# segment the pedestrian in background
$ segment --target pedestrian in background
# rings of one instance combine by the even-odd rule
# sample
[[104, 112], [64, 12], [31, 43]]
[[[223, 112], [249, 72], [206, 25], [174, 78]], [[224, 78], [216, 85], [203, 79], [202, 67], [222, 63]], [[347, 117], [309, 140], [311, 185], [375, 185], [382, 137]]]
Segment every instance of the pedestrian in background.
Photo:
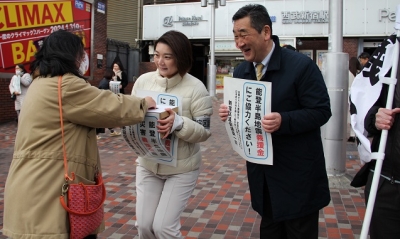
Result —
[[177, 95], [182, 97], [182, 116], [169, 109], [169, 116], [165, 119], [159, 121], [158, 130], [159, 134], [165, 134], [164, 138], [173, 133], [178, 138], [177, 165], [176, 167], [156, 163], [143, 157], [137, 158], [136, 179], [136, 213], [137, 219], [136, 224], [140, 239], [179, 239], [183, 237], [180, 231], [180, 217], [195, 187], [198, 178], [201, 161], [200, 143], [206, 141], [211, 135], [209, 130], [210, 118], [213, 112], [212, 105], [212, 99], [202, 82], [188, 73], [192, 65], [192, 50], [190, 40], [183, 34], [176, 31], [168, 31], [155, 41], [154, 48], [154, 62], [157, 67], [156, 71], [141, 75], [137, 80], [133, 88], [132, 95], [141, 90], [147, 90]]
[[113, 76], [113, 80], [115, 81], [119, 81], [121, 82], [120, 87], [120, 92], [121, 94], [125, 94], [124, 88], [128, 85], [128, 80], [127, 75], [124, 71], [121, 62], [115, 62], [113, 65], [113, 70], [115, 74], [115, 76]]
[[[104, 74], [103, 78], [99, 83], [98, 89], [109, 90], [110, 88], [110, 82], [115, 75], [114, 71], [111, 69], [106, 69], [105, 73]], [[96, 131], [97, 139], [101, 139], [101, 137], [97, 135], [100, 133], [105, 133], [105, 128], [96, 128]], [[109, 128], [110, 132], [111, 132], [110, 136], [116, 136], [121, 134], [116, 134], [112, 128]]]
[[[155, 107], [155, 102], [151, 97], [141, 98], [119, 94], [114, 94], [110, 91], [104, 91], [90, 85], [82, 76], [83, 72], [80, 67], [85, 53], [82, 39], [74, 33], [62, 30], [58, 30], [52, 33], [45, 39], [41, 48], [35, 55], [35, 59], [31, 64], [31, 70], [36, 76], [32, 82], [21, 110], [20, 120], [15, 142], [13, 158], [9, 170], [5, 186], [4, 197], [3, 234], [13, 239], [24, 238], [69, 238], [70, 229], [67, 211], [62, 206], [59, 199], [62, 187], [65, 181], [63, 154], [63, 144], [60, 126], [60, 114], [58, 85], [59, 77], [62, 77], [61, 88], [62, 107], [65, 137], [65, 144], [69, 168], [77, 175], [76, 179], [83, 178], [81, 182], [94, 182], [96, 175], [101, 172], [101, 167], [95, 132], [95, 128], [131, 125], [143, 121], [148, 108]], [[96, 238], [96, 234], [104, 230], [104, 223], [87, 238]]]
[[358, 58], [361, 65], [361, 68], [363, 68], [368, 61], [370, 57], [370, 54], [366, 52], [362, 52], [359, 56]]
[[15, 67], [15, 74], [12, 78], [9, 85], [9, 89], [11, 94], [11, 98], [13, 98], [15, 102], [15, 108], [17, 115], [17, 122], [19, 119], [20, 111], [26, 94], [29, 86], [31, 83], [32, 79], [30, 74], [26, 72], [26, 71], [23, 64], [17, 64]]
[[[126, 74], [123, 70], [123, 67], [121, 62], [118, 61], [113, 64], [114, 77], [113, 75], [112, 79], [113, 81], [117, 81], [121, 82], [119, 86], [121, 95], [122, 94], [125, 94], [124, 88], [128, 85], [128, 79]], [[110, 130], [110, 136], [117, 136], [121, 135], [121, 131], [120, 133], [112, 128], [108, 130]]]
[[297, 49], [291, 45], [287, 44], [286, 44], [281, 47], [286, 48], [291, 50], [296, 51], [297, 51]]
[[[236, 47], [241, 50], [246, 61], [235, 68], [233, 77], [250, 80], [258, 80], [272, 83], [271, 108], [272, 112], [262, 116], [262, 127], [264, 131], [271, 134], [273, 150], [273, 165], [264, 165], [253, 163], [247, 161], [247, 171], [253, 209], [261, 215], [260, 233], [260, 239], [276, 239], [287, 238], [318, 239], [318, 231], [319, 210], [328, 205], [330, 201], [330, 194], [321, 137], [320, 127], [326, 123], [331, 115], [329, 96], [321, 72], [315, 63], [308, 57], [298, 52], [280, 47], [279, 38], [272, 34], [272, 24], [269, 14], [264, 6], [256, 4], [250, 4], [239, 9], [233, 16], [233, 30]], [[219, 115], [222, 121], [226, 121], [230, 112], [226, 104], [221, 104], [219, 111]]]

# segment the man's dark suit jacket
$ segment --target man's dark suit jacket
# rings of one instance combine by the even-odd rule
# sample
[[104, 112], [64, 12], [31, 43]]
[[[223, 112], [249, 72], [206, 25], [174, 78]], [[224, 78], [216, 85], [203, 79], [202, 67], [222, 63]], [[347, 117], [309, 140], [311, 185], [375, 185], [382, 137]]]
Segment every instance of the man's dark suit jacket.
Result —
[[[316, 64], [308, 57], [300, 53], [280, 47], [278, 36], [273, 36], [275, 47], [266, 72], [261, 81], [272, 82], [271, 111], [280, 113], [282, 120], [280, 128], [272, 134], [273, 154], [273, 165], [263, 165], [247, 162], [248, 179], [251, 195], [252, 207], [263, 217], [263, 193], [264, 183], [268, 185], [271, 201], [274, 221], [282, 221], [306, 216], [328, 205], [330, 200], [330, 195], [322, 143], [320, 127], [328, 121], [331, 115], [329, 95], [322, 75]], [[252, 62], [242, 62], [234, 71], [233, 77], [245, 79], [256, 80], [255, 68]]]

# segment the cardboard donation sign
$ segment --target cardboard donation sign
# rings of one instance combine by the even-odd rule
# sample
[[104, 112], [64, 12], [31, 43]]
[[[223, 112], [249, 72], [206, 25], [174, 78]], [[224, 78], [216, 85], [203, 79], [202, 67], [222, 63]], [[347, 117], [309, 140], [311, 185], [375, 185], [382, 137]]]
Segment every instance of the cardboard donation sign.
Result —
[[178, 107], [173, 107], [165, 105], [156, 105], [158, 106], [154, 109], [149, 109], [147, 112], [146, 116], [153, 116], [159, 119], [164, 119], [168, 117], [169, 116], [169, 112], [166, 111], [166, 108], [170, 108], [171, 109], [177, 113], [178, 113]]
[[156, 101], [157, 105], [155, 109], [149, 109], [146, 114], [144, 121], [138, 124], [124, 127], [122, 131], [124, 139], [132, 150], [139, 156], [145, 159], [158, 163], [176, 167], [177, 163], [177, 151], [178, 139], [173, 132], [167, 136], [164, 140], [162, 135], [157, 130], [158, 120], [167, 118], [169, 114], [165, 109], [169, 108], [181, 115], [181, 106], [182, 98], [171, 94], [146, 91], [141, 91], [136, 93], [136, 96], [140, 97], [151, 96]]

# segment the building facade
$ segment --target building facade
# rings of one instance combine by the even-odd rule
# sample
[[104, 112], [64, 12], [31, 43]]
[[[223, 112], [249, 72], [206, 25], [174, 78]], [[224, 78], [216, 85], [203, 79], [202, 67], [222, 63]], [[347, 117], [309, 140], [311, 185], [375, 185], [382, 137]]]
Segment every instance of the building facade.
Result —
[[[215, 57], [217, 68], [216, 90], [223, 88], [223, 76], [230, 74], [236, 65], [243, 61], [242, 54], [236, 49], [232, 32], [233, 25], [231, 19], [234, 13], [241, 7], [247, 4], [255, 3], [265, 5], [271, 17], [273, 34], [280, 36], [281, 44], [290, 44], [313, 59], [317, 65], [322, 66], [324, 53], [329, 51], [329, 0], [227, 0], [225, 6], [219, 6], [215, 11]], [[191, 40], [194, 50], [194, 57], [195, 63], [191, 73], [200, 79], [206, 84], [207, 72], [206, 68], [210, 53], [211, 19], [212, 6], [202, 7], [200, 1], [152, 1], [148, 0], [143, 7], [143, 31], [141, 41], [143, 45], [148, 45], [148, 59], [152, 59], [152, 42], [167, 31], [172, 30], [182, 31]], [[398, 4], [398, 0], [385, 0], [381, 1], [369, 0], [343, 0], [343, 52], [348, 53], [350, 58], [358, 56], [361, 52], [365, 51], [371, 54], [385, 37], [394, 33], [395, 13]]]
[[140, 39], [141, 27], [141, 15], [142, 11], [141, 6], [141, 0], [131, 1], [133, 0], [120, 0], [116, 1], [108, 1], [107, 22], [107, 38], [116, 40], [128, 43], [131, 48], [138, 48], [138, 39]]

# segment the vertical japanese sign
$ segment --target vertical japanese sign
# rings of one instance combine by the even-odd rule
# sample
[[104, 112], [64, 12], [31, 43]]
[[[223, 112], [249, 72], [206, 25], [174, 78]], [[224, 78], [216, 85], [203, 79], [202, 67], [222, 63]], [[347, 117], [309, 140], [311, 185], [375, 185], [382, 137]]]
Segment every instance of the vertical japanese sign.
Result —
[[[157, 131], [158, 117], [158, 113], [152, 113], [148, 112], [145, 117], [144, 121], [136, 125], [127, 126], [123, 128], [123, 137], [129, 146], [137, 155], [154, 162], [171, 166], [176, 167], [177, 163], [177, 154], [178, 138], [173, 133], [163, 140], [161, 135]], [[182, 98], [178, 96], [171, 94], [148, 91], [137, 91], [136, 96], [140, 97], [151, 96], [156, 102], [156, 104], [171, 108], [178, 107], [180, 116], [182, 112]]]
[[[81, 37], [87, 54], [90, 60], [91, 24], [91, 4], [83, 1], [75, 0], [67, 1], [0, 1], [0, 73], [13, 73], [15, 69], [15, 64], [24, 64], [28, 71], [30, 62], [34, 59], [34, 55], [42, 43], [43, 39], [53, 32], [60, 29], [71, 30]], [[84, 74], [89, 75], [90, 69]]]
[[261, 121], [264, 115], [271, 112], [271, 83], [267, 82], [253, 81], [235, 78], [225, 77], [228, 83], [224, 87], [224, 102], [228, 107], [230, 113], [225, 125], [231, 144], [234, 150], [245, 159], [250, 162], [261, 164], [273, 165], [273, 160], [272, 139], [270, 134], [265, 132], [262, 128]]

